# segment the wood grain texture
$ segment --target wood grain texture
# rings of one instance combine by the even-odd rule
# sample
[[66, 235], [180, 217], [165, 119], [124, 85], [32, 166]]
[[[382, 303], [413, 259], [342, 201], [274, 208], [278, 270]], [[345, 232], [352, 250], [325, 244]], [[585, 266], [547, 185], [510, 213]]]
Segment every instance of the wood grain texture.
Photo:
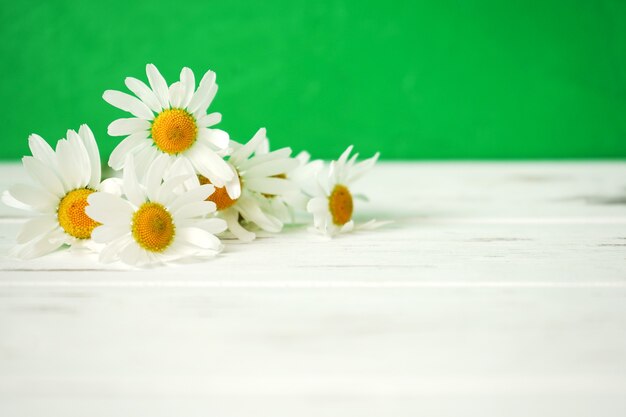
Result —
[[[92, 255], [63, 252], [25, 263], [5, 256], [23, 220], [23, 214], [3, 207], [0, 212], [0, 410], [1, 416], [172, 416], [360, 416], [471, 415], [620, 416], [626, 414], [626, 163], [423, 163], [381, 164], [359, 186], [372, 202], [356, 207], [360, 218], [394, 219], [394, 224], [373, 232], [353, 234], [329, 241], [307, 233], [303, 227], [291, 227], [284, 234], [262, 238], [250, 245], [228, 240], [225, 253], [211, 262], [132, 271], [119, 265], [101, 266]], [[18, 165], [5, 165], [0, 170], [0, 189], [25, 176]]]

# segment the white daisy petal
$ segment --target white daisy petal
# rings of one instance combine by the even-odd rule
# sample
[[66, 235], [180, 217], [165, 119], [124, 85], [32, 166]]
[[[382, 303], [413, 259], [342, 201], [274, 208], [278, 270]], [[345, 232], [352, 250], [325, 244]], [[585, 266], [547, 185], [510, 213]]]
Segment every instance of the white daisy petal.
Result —
[[108, 243], [112, 241], [121, 237], [129, 234], [128, 227], [116, 226], [103, 225], [95, 228], [92, 232], [91, 237], [93, 241], [100, 243]]
[[232, 180], [228, 181], [225, 186], [226, 188], [227, 193], [231, 199], [236, 199], [240, 197], [241, 193], [241, 183], [239, 178], [236, 174]]
[[219, 239], [212, 234], [202, 229], [193, 227], [185, 227], [177, 231], [177, 238], [184, 242], [186, 242], [204, 249], [216, 251], [220, 251], [223, 246]]
[[148, 199], [152, 201], [156, 201], [165, 172], [169, 164], [169, 159], [168, 155], [162, 154], [157, 157], [149, 167], [145, 177], [144, 184]]
[[55, 210], [59, 203], [60, 198], [43, 189], [23, 184], [16, 184], [7, 192], [9, 195], [20, 203], [24, 204], [40, 212], [45, 212]]
[[298, 191], [297, 187], [291, 181], [280, 178], [273, 178], [246, 178], [245, 183], [246, 187], [252, 191], [270, 195], [282, 195]]
[[216, 186], [220, 187], [224, 186], [225, 182], [231, 180], [235, 175], [232, 169], [226, 161], [225, 161], [212, 150], [200, 143], [197, 143], [187, 155], [198, 172], [207, 178]]
[[149, 131], [142, 131], [130, 135], [120, 142], [111, 153], [108, 163], [109, 166], [115, 170], [122, 170], [126, 158], [129, 153], [133, 153], [138, 151], [140, 147], [151, 146], [151, 141], [146, 140], [149, 134]]
[[276, 233], [282, 231], [282, 222], [276, 218], [263, 212], [260, 208], [257, 202], [250, 198], [241, 197], [238, 201], [238, 209], [246, 219], [253, 222], [266, 231]]
[[86, 124], [80, 125], [79, 134], [83, 142], [88, 155], [91, 171], [89, 183], [89, 187], [94, 189], [101, 183], [101, 164], [98, 146], [92, 131]]
[[48, 214], [36, 217], [29, 220], [23, 225], [16, 239], [17, 243], [22, 244], [32, 240], [43, 234], [46, 234], [56, 228], [58, 225], [57, 215], [53, 214]]
[[143, 250], [135, 243], [133, 244], [129, 244], [125, 249], [125, 250], [120, 253], [120, 259], [125, 263], [129, 265], [138, 265], [142, 254], [141, 251]]
[[106, 90], [103, 95], [103, 99], [113, 106], [130, 113], [136, 117], [141, 119], [150, 120], [154, 119], [154, 114], [145, 103], [138, 99], [125, 93], [113, 90]]
[[210, 233], [215, 234], [222, 233], [229, 227], [226, 221], [222, 219], [218, 218], [209, 218], [199, 221], [195, 222], [196, 227], [200, 228]]
[[246, 242], [251, 242], [256, 238], [256, 234], [247, 230], [240, 225], [239, 220], [239, 211], [232, 209], [230, 209], [223, 212], [224, 219], [227, 223], [229, 231], [236, 237], [240, 240]]
[[222, 117], [220, 113], [215, 112], [213, 113], [207, 114], [202, 116], [197, 120], [197, 124], [199, 128], [205, 128], [213, 126], [221, 122]]
[[206, 114], [208, 108], [212, 102], [218, 90], [218, 84], [213, 84], [209, 89], [206, 95], [203, 99], [194, 113], [194, 117], [198, 118], [202, 115]]
[[77, 162], [77, 156], [68, 140], [62, 140], [58, 142], [56, 153], [59, 165], [59, 174], [65, 185], [65, 189], [69, 191], [80, 187], [80, 178], [83, 173], [80, 162]]
[[150, 130], [152, 124], [146, 120], [135, 118], [122, 118], [114, 121], [108, 126], [108, 134], [112, 136], [124, 136], [133, 134], [138, 132]]
[[126, 87], [131, 91], [151, 110], [156, 113], [160, 113], [163, 108], [160, 103], [158, 99], [154, 93], [146, 84], [139, 80], [135, 78], [131, 77], [127, 77], [125, 80]]
[[170, 103], [173, 108], [181, 108], [181, 104], [184, 94], [183, 87], [180, 82], [175, 82], [169, 87], [169, 91]]
[[216, 77], [215, 72], [211, 71], [207, 71], [201, 80], [197, 91], [193, 95], [191, 101], [189, 102], [188, 109], [191, 113], [195, 113], [196, 111], [203, 103], [206, 99], [208, 95], [209, 91], [215, 83]]
[[254, 166], [271, 161], [275, 161], [279, 159], [284, 159], [289, 158], [291, 152], [291, 148], [283, 148], [267, 154], [255, 155], [254, 158], [247, 159], [243, 159], [231, 156], [230, 161], [237, 161], [237, 167], [244, 171], [249, 169]]
[[219, 129], [212, 129], [200, 128], [198, 134], [198, 139], [209, 145], [214, 149], [218, 150], [227, 148], [230, 142], [230, 138], [227, 132]]
[[168, 211], [175, 213], [179, 209], [184, 206], [192, 203], [206, 200], [213, 192], [214, 188], [211, 184], [206, 184], [190, 190], [176, 197], [167, 207]]
[[182, 219], [205, 216], [215, 211], [216, 207], [215, 203], [211, 201], [195, 201], [197, 202], [190, 203], [178, 208], [174, 213], [177, 218]]
[[241, 160], [249, 158], [251, 154], [255, 151], [257, 147], [266, 137], [266, 129], [261, 127], [255, 134], [247, 143], [240, 148], [234, 151], [231, 157], [237, 160]]
[[146, 197], [144, 192], [138, 182], [135, 169], [134, 163], [134, 159], [131, 154], [126, 158], [125, 168], [123, 174], [123, 181], [124, 193], [128, 200], [136, 206], [139, 207], [142, 203], [146, 201]]
[[180, 105], [181, 108], [187, 108], [193, 96], [195, 88], [195, 78], [193, 72], [190, 68], [184, 67], [181, 72], [180, 77], [181, 82], [183, 89]]
[[167, 84], [165, 80], [156, 67], [152, 64], [148, 64], [146, 67], [146, 71], [149, 82], [153, 92], [154, 92], [161, 105], [164, 109], [170, 108], [169, 94]]
[[256, 177], [265, 176], [270, 176], [282, 174], [285, 174], [296, 168], [300, 164], [297, 160], [292, 158], [288, 158], [275, 161], [271, 161], [252, 166], [252, 167], [246, 170], [246, 176]]
[[43, 235], [38, 239], [33, 240], [19, 248], [16, 252], [17, 256], [23, 259], [30, 259], [42, 256], [50, 253], [58, 249], [64, 244], [63, 237], [63, 232], [58, 228]]
[[52, 167], [56, 165], [56, 158], [53, 150], [51, 146], [40, 136], [36, 134], [31, 134], [28, 139], [30, 149], [33, 156], [41, 161], [48, 166]]
[[39, 160], [32, 157], [25, 156], [22, 160], [24, 167], [29, 175], [42, 186], [42, 188], [55, 195], [58, 197], [64, 196], [66, 192], [60, 179], [54, 171]]
[[131, 223], [134, 210], [127, 200], [117, 196], [103, 192], [96, 192], [89, 195], [87, 199], [88, 204], [85, 208], [85, 213], [94, 220], [105, 225], [114, 225], [123, 226]]
[[128, 233], [110, 242], [101, 250], [99, 258], [100, 262], [105, 263], [109, 263], [114, 261], [118, 259], [121, 253], [125, 252], [126, 248], [133, 245], [133, 240], [129, 233]]

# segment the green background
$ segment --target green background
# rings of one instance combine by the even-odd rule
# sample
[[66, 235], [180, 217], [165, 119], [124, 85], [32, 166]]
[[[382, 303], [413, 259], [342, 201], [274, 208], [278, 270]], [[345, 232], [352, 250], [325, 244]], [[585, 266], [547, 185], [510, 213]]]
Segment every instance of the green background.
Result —
[[0, 20], [0, 85], [3, 102], [1, 159], [14, 159], [28, 153], [26, 136], [35, 131], [51, 142], [65, 135], [65, 130], [87, 122], [96, 133], [104, 160], [119, 139], [106, 136], [107, 123], [126, 114], [106, 104], [101, 97], [106, 88], [126, 91], [122, 81], [129, 75], [145, 80], [145, 63], [155, 63], [170, 83], [176, 80], [183, 65], [193, 69], [198, 80], [206, 69], [216, 70], [220, 89], [211, 109], [224, 115], [220, 126], [238, 140], [249, 139], [258, 127], [266, 126], [274, 147], [291, 145], [295, 150], [308, 149], [315, 157], [334, 158], [351, 142], [364, 156], [380, 150], [387, 159], [626, 158], [626, 1], [616, 0], [553, 0], [512, 2], [499, 0], [389, 1], [158, 1], [144, 2], [109, 0], [99, 2], [68, 0], [38, 2], [2, 1]]

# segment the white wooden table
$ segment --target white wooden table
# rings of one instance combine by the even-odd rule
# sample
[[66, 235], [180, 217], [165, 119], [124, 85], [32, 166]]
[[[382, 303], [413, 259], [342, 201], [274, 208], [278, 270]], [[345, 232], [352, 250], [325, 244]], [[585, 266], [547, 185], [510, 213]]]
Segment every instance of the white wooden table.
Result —
[[[299, 228], [249, 244], [230, 241], [224, 254], [211, 262], [139, 271], [98, 264], [90, 256], [74, 257], [65, 252], [25, 263], [5, 256], [23, 220], [19, 212], [4, 207], [0, 213], [0, 416], [359, 416], [626, 416], [626, 163], [608, 163], [450, 163], [380, 164], [359, 186], [373, 201], [356, 208], [363, 218], [393, 219], [395, 223], [382, 229], [326, 241]], [[19, 165], [2, 165], [0, 189], [25, 176]]]

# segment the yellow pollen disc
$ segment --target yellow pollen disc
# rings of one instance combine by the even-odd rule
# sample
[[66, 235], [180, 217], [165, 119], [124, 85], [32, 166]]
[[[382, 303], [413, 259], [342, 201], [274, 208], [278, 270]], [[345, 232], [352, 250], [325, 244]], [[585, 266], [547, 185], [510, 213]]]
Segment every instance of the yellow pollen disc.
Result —
[[85, 207], [88, 205], [87, 198], [94, 190], [83, 188], [69, 191], [61, 200], [58, 207], [57, 215], [59, 224], [64, 230], [68, 234], [79, 239], [89, 239], [94, 228], [101, 225], [85, 214]]
[[141, 247], [149, 251], [156, 252], [163, 252], [171, 243], [175, 234], [175, 228], [171, 214], [160, 204], [152, 202], [145, 203], [134, 213], [132, 221], [132, 233], [135, 240]]
[[[225, 187], [215, 187], [214, 192], [207, 199], [207, 201], [211, 201], [215, 203], [218, 211], [224, 210], [232, 206], [236, 203], [237, 199], [233, 199], [229, 196]], [[211, 184], [210, 180], [202, 175], [198, 175], [198, 178], [201, 185]]]
[[183, 109], [166, 109], [157, 115], [152, 124], [151, 131], [151, 135], [156, 146], [163, 152], [170, 154], [176, 154], [187, 150], [196, 141], [198, 130], [195, 119], [190, 113]]
[[353, 201], [352, 196], [348, 188], [342, 185], [336, 185], [333, 190], [329, 198], [329, 209], [333, 219], [333, 223], [340, 226], [345, 224], [351, 220], [353, 209]]

